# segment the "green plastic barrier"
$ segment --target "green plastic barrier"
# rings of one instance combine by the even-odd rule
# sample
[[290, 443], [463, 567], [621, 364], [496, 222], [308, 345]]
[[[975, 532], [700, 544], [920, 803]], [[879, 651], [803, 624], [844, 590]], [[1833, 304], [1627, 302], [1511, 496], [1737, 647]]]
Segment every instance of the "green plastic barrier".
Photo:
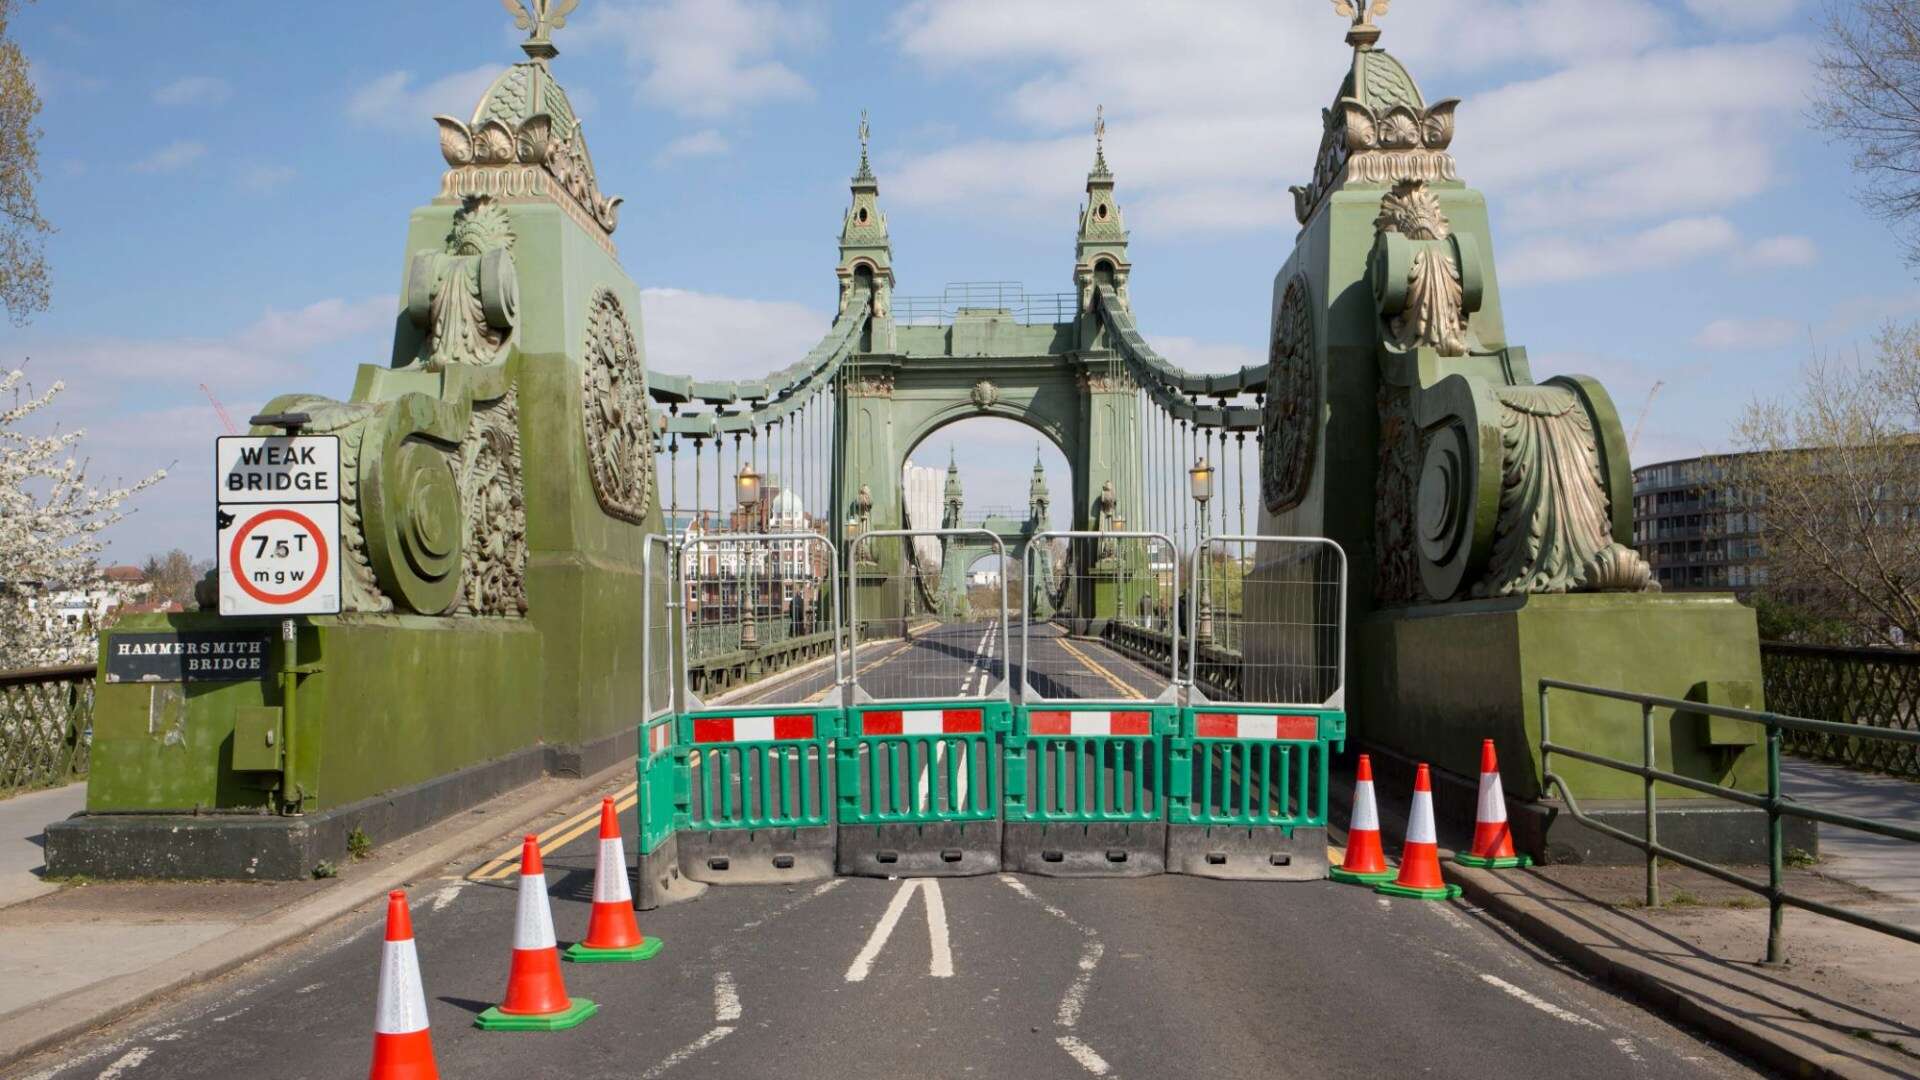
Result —
[[978, 874], [999, 869], [1002, 786], [1000, 740], [1011, 722], [1011, 706], [1002, 700], [972, 700], [855, 706], [848, 708], [848, 734], [835, 743], [839, 837], [838, 872], [879, 876]]

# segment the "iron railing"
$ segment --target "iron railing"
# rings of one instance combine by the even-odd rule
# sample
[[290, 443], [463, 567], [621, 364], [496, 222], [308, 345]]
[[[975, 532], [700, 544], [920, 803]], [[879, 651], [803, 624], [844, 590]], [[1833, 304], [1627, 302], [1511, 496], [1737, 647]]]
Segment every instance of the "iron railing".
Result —
[[[1637, 693], [1543, 678], [1539, 684], [1540, 747], [1543, 790], [1557, 790], [1574, 819], [1587, 827], [1642, 851], [1646, 857], [1646, 901], [1651, 908], [1660, 905], [1659, 860], [1667, 860], [1766, 897], [1770, 910], [1766, 963], [1784, 963], [1783, 912], [1790, 905], [1920, 945], [1920, 931], [1787, 892], [1782, 882], [1785, 857], [1782, 817], [1792, 816], [1911, 842], [1920, 842], [1920, 831], [1799, 803], [1782, 796], [1780, 759], [1786, 732], [1896, 741], [1911, 746], [1920, 745], [1920, 732], [1839, 723]], [[1658, 842], [1656, 782], [1662, 782], [1766, 811], [1768, 818], [1768, 881], [1760, 882]], [[1767, 793], [1762, 796], [1685, 776], [1656, 767], [1654, 709], [1748, 721], [1765, 727]], [[1639, 765], [1552, 742], [1548, 699], [1551, 689], [1638, 704], [1641, 716], [1643, 756]], [[1550, 768], [1553, 753], [1643, 778], [1645, 837], [1637, 836], [1584, 815], [1569, 785]]]
[[1019, 282], [963, 282], [947, 284], [941, 296], [896, 295], [892, 298], [889, 314], [900, 325], [949, 325], [961, 311], [1003, 311], [1022, 325], [1046, 325], [1073, 321], [1078, 313], [1078, 295], [1073, 293], [1031, 294]]
[[[1779, 712], [1835, 723], [1853, 724], [1891, 731], [1920, 732], [1920, 652], [1886, 648], [1871, 648], [1763, 642], [1761, 648], [1765, 700]], [[1920, 746], [1912, 742], [1858, 737], [1834, 733], [1795, 730], [1786, 734], [1785, 748], [1796, 754], [1920, 780]]]
[[92, 729], [95, 665], [81, 664], [0, 672], [0, 795], [31, 787], [55, 785], [87, 774]]

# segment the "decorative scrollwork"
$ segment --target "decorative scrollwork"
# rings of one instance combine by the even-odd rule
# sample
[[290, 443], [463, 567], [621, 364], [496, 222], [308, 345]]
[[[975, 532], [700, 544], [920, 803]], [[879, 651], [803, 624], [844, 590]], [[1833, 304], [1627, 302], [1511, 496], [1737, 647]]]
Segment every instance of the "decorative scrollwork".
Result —
[[1321, 393], [1309, 284], [1304, 276], [1294, 276], [1283, 293], [1269, 355], [1269, 369], [1264, 407], [1261, 458], [1261, 491], [1268, 511], [1278, 513], [1298, 505], [1305, 497], [1310, 483], [1318, 437]]
[[518, 423], [518, 386], [496, 401], [476, 406], [461, 457], [467, 533], [462, 579], [461, 610], [472, 615], [523, 616], [528, 609], [525, 581], [527, 555], [526, 520]]
[[607, 514], [626, 521], [643, 524], [653, 499], [654, 471], [654, 441], [645, 377], [636, 339], [620, 302], [610, 289], [597, 290], [590, 302], [582, 390], [589, 471], [598, 500]]

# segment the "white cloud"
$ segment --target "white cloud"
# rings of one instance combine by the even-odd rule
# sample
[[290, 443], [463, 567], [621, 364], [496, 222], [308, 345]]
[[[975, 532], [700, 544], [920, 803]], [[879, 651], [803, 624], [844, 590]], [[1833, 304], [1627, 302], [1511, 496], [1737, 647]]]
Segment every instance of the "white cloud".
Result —
[[673, 139], [654, 156], [655, 165], [662, 165], [681, 159], [722, 155], [727, 153], [731, 147], [727, 139], [716, 129], [706, 129]]
[[754, 379], [797, 362], [823, 337], [831, 321], [831, 314], [793, 302], [752, 300], [671, 288], [642, 289], [642, 324], [648, 369], [709, 379]]
[[295, 373], [295, 359], [306, 352], [389, 326], [397, 311], [392, 297], [375, 297], [354, 301], [326, 299], [292, 311], [268, 310], [247, 326], [221, 337], [146, 339], [110, 338], [57, 339], [23, 344], [19, 350], [33, 358], [34, 367], [96, 398], [102, 388], [135, 389], [143, 394], [161, 386], [189, 390], [202, 381], [244, 387], [270, 385]]
[[256, 164], [243, 169], [237, 178], [237, 182], [243, 189], [255, 193], [267, 193], [292, 180], [298, 174], [292, 166], [280, 165]]
[[601, 4], [595, 7], [582, 36], [588, 40], [611, 39], [622, 45], [643, 101], [692, 115], [719, 116], [761, 103], [812, 99], [814, 90], [804, 77], [777, 56], [784, 51], [811, 47], [824, 35], [824, 21], [810, 9], [753, 0], [663, 0], [650, 3]]
[[1237, 371], [1243, 367], [1257, 366], [1268, 361], [1265, 348], [1233, 343], [1203, 342], [1188, 337], [1169, 335], [1154, 335], [1151, 341], [1153, 348], [1171, 362], [1188, 371], [1224, 373]]
[[231, 96], [232, 89], [229, 83], [217, 77], [200, 75], [184, 77], [162, 86], [154, 92], [153, 103], [164, 106], [196, 106], [221, 104]]
[[1811, 238], [1794, 235], [1782, 235], [1762, 239], [1751, 246], [1744, 261], [1749, 266], [1767, 268], [1779, 268], [1811, 265], [1818, 260], [1817, 246]]
[[1663, 267], [1690, 261], [1734, 248], [1739, 241], [1738, 230], [1722, 216], [1677, 219], [1633, 234], [1609, 237], [1546, 237], [1517, 246], [1503, 261], [1502, 276], [1509, 284], [1532, 284], [1567, 281]]
[[1750, 27], [1767, 27], [1779, 23], [1795, 10], [1798, 0], [1684, 0], [1685, 7], [1698, 18], [1711, 22]]
[[[910, 61], [996, 93], [1010, 135], [937, 145], [883, 163], [890, 192], [902, 202], [968, 211], [1013, 207], [1036, 218], [1057, 214], [1076, 198], [1072, 178], [1090, 163], [1088, 124], [1095, 103], [1105, 103], [1110, 121], [1108, 152], [1135, 230], [1291, 228], [1290, 185], [1308, 179], [1320, 134], [1319, 112], [1331, 99], [1348, 59], [1322, 6], [1215, 0], [1198, 19], [1190, 8], [1141, 0], [1065, 0], [1036, 6], [1012, 0], [923, 0], [896, 15], [891, 32]], [[1526, 228], [1716, 212], [1773, 184], [1777, 147], [1805, 101], [1808, 45], [1798, 38], [1694, 48], [1671, 47], [1681, 24], [1649, 0], [1435, 0], [1395, 11], [1384, 41], [1423, 81], [1430, 101], [1446, 96], [1462, 71], [1525, 72], [1526, 77], [1471, 94], [1461, 108], [1456, 152], [1464, 177], [1488, 190], [1505, 216]]]
[[1763, 319], [1718, 319], [1707, 324], [1693, 339], [1694, 345], [1713, 350], [1762, 350], [1778, 348], [1789, 344], [1806, 331], [1804, 326], [1790, 320], [1761, 318]]
[[424, 132], [430, 130], [431, 118], [438, 115], [449, 115], [463, 119], [471, 115], [481, 96], [503, 70], [501, 65], [490, 64], [446, 75], [425, 84], [416, 86], [414, 73], [407, 71], [394, 71], [371, 80], [353, 93], [346, 104], [347, 117], [356, 123], [401, 132]]
[[160, 148], [131, 166], [134, 171], [144, 173], [168, 173], [178, 171], [194, 163], [205, 155], [207, 148], [204, 143], [190, 140], [177, 140]]

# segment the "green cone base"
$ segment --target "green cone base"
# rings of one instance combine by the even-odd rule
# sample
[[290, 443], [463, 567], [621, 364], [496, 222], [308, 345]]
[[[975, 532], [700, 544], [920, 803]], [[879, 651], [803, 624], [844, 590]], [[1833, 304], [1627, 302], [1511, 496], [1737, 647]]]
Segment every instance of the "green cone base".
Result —
[[664, 945], [659, 937], [645, 937], [640, 945], [621, 949], [594, 949], [577, 942], [561, 954], [566, 960], [579, 963], [611, 963], [644, 961], [656, 955]]
[[1331, 880], [1344, 883], [1369, 886], [1393, 880], [1397, 875], [1397, 871], [1392, 869], [1375, 872], [1359, 872], [1349, 871], [1335, 865], [1329, 869], [1329, 876]]
[[1429, 900], [1448, 900], [1458, 898], [1463, 894], [1460, 886], [1451, 884], [1438, 888], [1416, 888], [1403, 886], [1390, 882], [1375, 885], [1375, 891], [1385, 895], [1406, 898]]
[[576, 1027], [598, 1011], [597, 1003], [583, 998], [573, 998], [565, 1011], [548, 1014], [506, 1014], [497, 1007], [490, 1007], [476, 1017], [475, 1026], [485, 1030], [510, 1031], [559, 1031]]
[[1523, 854], [1510, 857], [1496, 857], [1492, 858], [1480, 857], [1465, 853], [1459, 853], [1454, 856], [1455, 863], [1471, 867], [1486, 869], [1503, 869], [1528, 867], [1532, 865], [1531, 857]]

